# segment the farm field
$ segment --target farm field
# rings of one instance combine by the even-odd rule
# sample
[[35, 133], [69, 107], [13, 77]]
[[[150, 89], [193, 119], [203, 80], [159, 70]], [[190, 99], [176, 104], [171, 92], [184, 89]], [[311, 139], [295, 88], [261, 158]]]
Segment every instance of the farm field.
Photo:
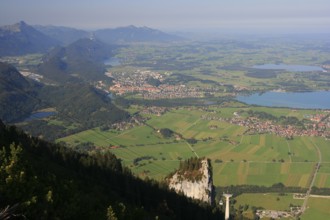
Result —
[[320, 198], [310, 197], [308, 201], [307, 208], [305, 212], [301, 217], [302, 220], [307, 220], [311, 219], [316, 220], [321, 220], [328, 219], [330, 215], [330, 208], [329, 210], [330, 204], [330, 198]]
[[[290, 204], [296, 206], [300, 206], [303, 204], [303, 200], [297, 199], [293, 199], [293, 194], [285, 194], [283, 197], [278, 194], [274, 193], [268, 193], [264, 194], [258, 193], [246, 193], [234, 198], [236, 199], [235, 207], [237, 210], [240, 205], [244, 207], [247, 203], [249, 206], [247, 210], [243, 212], [244, 216], [253, 216], [251, 208], [253, 207], [261, 207], [267, 210], [275, 210], [282, 211], [289, 210]], [[305, 220], [313, 219], [314, 220], [321, 220], [328, 219], [330, 212], [329, 208], [330, 206], [330, 198], [322, 198], [310, 197], [308, 201], [307, 207], [308, 207], [306, 211], [300, 216], [300, 219]]]
[[[307, 187], [314, 168], [319, 159], [316, 147], [320, 149], [322, 157], [322, 164], [314, 185], [321, 187], [330, 187], [330, 153], [329, 142], [323, 138], [311, 137], [295, 137], [291, 141], [273, 134], [251, 135], [244, 134], [245, 127], [234, 125], [219, 119], [229, 117], [235, 112], [235, 108], [218, 108], [213, 106], [208, 109], [194, 107], [171, 109], [162, 116], [153, 116], [143, 125], [122, 131], [111, 130], [102, 131], [98, 128], [85, 131], [58, 140], [63, 141], [73, 146], [85, 142], [91, 142], [96, 146], [104, 150], [109, 150], [115, 154], [137, 175], [143, 178], [148, 177], [160, 180], [178, 167], [180, 160], [195, 156], [204, 157], [212, 159], [214, 186], [240, 185], [245, 184], [270, 186], [275, 183], [281, 182], [288, 186]], [[307, 110], [293, 112], [287, 109], [280, 109], [278, 115], [294, 115], [299, 117], [311, 112]], [[175, 137], [165, 138], [157, 131], [163, 128], [167, 128], [182, 136], [182, 138]], [[254, 109], [274, 111], [270, 108], [253, 107]], [[196, 139], [197, 143], [188, 143], [187, 139]], [[201, 116], [212, 116], [212, 119], [206, 119]], [[137, 158], [138, 162], [134, 163]]]
[[238, 208], [240, 206], [244, 206], [245, 204], [249, 204], [249, 209], [245, 212], [252, 212], [251, 207], [259, 207], [264, 209], [273, 210], [283, 211], [291, 209], [290, 208], [290, 204], [296, 206], [300, 206], [303, 204], [303, 200], [297, 199], [293, 199], [293, 194], [290, 194], [280, 195], [276, 193], [264, 193], [266, 194], [258, 193], [246, 193], [235, 197], [236, 202], [235, 204], [235, 208]]

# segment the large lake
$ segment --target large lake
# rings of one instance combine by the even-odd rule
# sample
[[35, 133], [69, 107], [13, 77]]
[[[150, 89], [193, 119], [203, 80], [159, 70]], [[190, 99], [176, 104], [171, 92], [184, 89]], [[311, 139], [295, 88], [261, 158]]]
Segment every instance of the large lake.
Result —
[[282, 70], [286, 70], [292, 72], [302, 72], [319, 71], [324, 71], [324, 69], [318, 66], [297, 65], [296, 65], [278, 64], [265, 64], [261, 65], [257, 65], [253, 66], [253, 68], [258, 69], [265, 69]]
[[253, 104], [262, 106], [279, 107], [303, 108], [310, 109], [330, 109], [330, 91], [318, 91], [314, 92], [305, 92], [301, 93], [287, 92], [267, 92], [260, 94], [255, 94], [248, 96], [238, 96], [236, 100], [249, 104]]

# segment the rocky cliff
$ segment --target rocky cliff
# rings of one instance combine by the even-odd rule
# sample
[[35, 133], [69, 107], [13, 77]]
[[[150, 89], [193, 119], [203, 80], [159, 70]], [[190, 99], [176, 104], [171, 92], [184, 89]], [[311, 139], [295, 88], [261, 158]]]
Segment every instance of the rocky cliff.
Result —
[[[190, 170], [188, 169], [183, 171], [181, 170], [177, 171], [169, 180], [169, 188], [174, 189], [177, 193], [181, 192], [188, 197], [196, 199], [212, 204], [214, 196], [214, 191], [212, 175], [212, 168], [209, 160], [203, 159], [198, 161], [202, 164], [197, 171], [197, 176], [196, 174], [196, 170]], [[193, 171], [194, 175], [190, 175]]]

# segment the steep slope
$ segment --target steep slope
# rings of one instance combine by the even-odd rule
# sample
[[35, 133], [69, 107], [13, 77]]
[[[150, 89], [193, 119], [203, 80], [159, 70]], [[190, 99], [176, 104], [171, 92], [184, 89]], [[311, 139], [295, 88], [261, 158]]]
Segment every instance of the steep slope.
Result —
[[50, 87], [44, 87], [39, 97], [43, 100], [48, 100], [47, 103], [51, 106], [55, 106], [58, 112], [58, 117], [63, 117], [67, 119], [67, 120], [71, 119], [75, 122], [82, 124], [86, 127], [94, 127], [106, 124], [109, 124], [123, 120], [129, 117], [128, 113], [124, 111], [119, 109], [114, 105], [112, 104], [111, 100], [106, 93], [100, 91], [89, 85], [83, 84], [67, 84], [67, 85], [56, 87], [48, 86]]
[[118, 43], [143, 42], [165, 42], [178, 41], [182, 40], [182, 38], [177, 36], [171, 35], [155, 29], [153, 29], [146, 27], [141, 27], [129, 26], [127, 27], [121, 27], [113, 29], [106, 29], [98, 30], [95, 32], [95, 36], [102, 41], [109, 44]]
[[[51, 107], [57, 113], [50, 118], [52, 119], [36, 119], [23, 123], [17, 125], [32, 135], [42, 137], [47, 140], [54, 141], [58, 138], [84, 130], [104, 125], [110, 126], [114, 123], [127, 120], [130, 116], [127, 112], [116, 107], [106, 93], [96, 89], [88, 84], [80, 83], [69, 83], [62, 86], [43, 86], [38, 93], [38, 99], [42, 100], [42, 105], [47, 108]], [[52, 120], [60, 121], [61, 123], [54, 124]]]
[[29, 136], [11, 127], [5, 126], [0, 120], [0, 192], [1, 196], [0, 205], [0, 210], [8, 205], [18, 204], [20, 209], [15, 211], [26, 216], [27, 219], [107, 219], [163, 219], [223, 219], [223, 215], [220, 211], [205, 205], [201, 206], [185, 197], [172, 192], [155, 182], [146, 182], [134, 177], [127, 169], [123, 168], [119, 160], [112, 154], [107, 151], [97, 151], [86, 154], [81, 154], [59, 145], [51, 144]]
[[68, 45], [80, 39], [89, 37], [91, 35], [90, 33], [86, 31], [68, 27], [54, 26], [43, 26], [37, 25], [32, 27], [36, 28], [35, 29], [44, 34], [60, 42], [64, 45]]
[[169, 188], [174, 189], [178, 193], [182, 192], [185, 195], [191, 198], [197, 199], [210, 204], [213, 204], [214, 196], [214, 189], [212, 177], [212, 168], [209, 160], [205, 159], [192, 158], [187, 161], [181, 163], [180, 168], [177, 172], [173, 174], [169, 180]]
[[110, 81], [112, 80], [104, 75], [105, 69], [103, 61], [111, 56], [114, 48], [94, 39], [81, 39], [65, 47], [58, 47], [54, 49], [43, 58], [43, 63], [38, 67], [38, 71], [40, 74], [53, 81], [60, 84], [69, 82], [86, 81], [91, 82], [95, 81], [104, 80]]
[[0, 27], [0, 56], [8, 56], [21, 55], [31, 53], [41, 53], [45, 52], [52, 47], [58, 44], [57, 41], [47, 36], [36, 30], [31, 26], [22, 21], [16, 24], [4, 26]]
[[39, 87], [38, 85], [25, 79], [17, 70], [16, 68], [11, 65], [4, 63], [0, 62], [0, 118], [6, 122], [12, 122], [16, 120], [21, 119], [29, 115], [35, 108], [39, 103], [38, 99], [36, 98]]

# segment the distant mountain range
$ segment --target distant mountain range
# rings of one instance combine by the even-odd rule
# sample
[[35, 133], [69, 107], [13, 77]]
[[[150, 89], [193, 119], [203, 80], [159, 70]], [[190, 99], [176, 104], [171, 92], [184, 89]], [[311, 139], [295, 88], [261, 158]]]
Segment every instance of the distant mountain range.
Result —
[[83, 30], [79, 30], [74, 28], [55, 26], [47, 26], [35, 25], [37, 26], [33, 26], [36, 30], [42, 33], [47, 36], [57, 40], [57, 41], [61, 42], [62, 45], [68, 45], [82, 38], [87, 38], [91, 36], [91, 33], [88, 32]]
[[38, 31], [32, 27], [26, 24], [26, 23], [22, 21], [16, 24], [0, 27], [0, 56], [10, 56], [21, 55], [30, 53], [34, 53], [45, 52], [52, 47], [60, 44], [58, 41], [51, 38]]
[[82, 38], [96, 38], [108, 44], [143, 42], [170, 42], [183, 40], [183, 38], [174, 35], [168, 34], [158, 30], [145, 27], [140, 27], [130, 26], [111, 29], [104, 29], [91, 32], [66, 27], [50, 26], [39, 26], [41, 25], [31, 26], [22, 21], [13, 25], [9, 25], [0, 27], [0, 56], [9, 56], [22, 55], [32, 53], [43, 53], [55, 46], [62, 45], [68, 45]]
[[168, 34], [158, 30], [149, 28], [147, 27], [142, 27], [128, 26], [126, 27], [121, 27], [113, 29], [104, 29], [95, 31], [95, 36], [105, 43], [119, 43], [142, 42], [165, 42], [180, 41], [184, 39], [182, 38], [174, 35]]

